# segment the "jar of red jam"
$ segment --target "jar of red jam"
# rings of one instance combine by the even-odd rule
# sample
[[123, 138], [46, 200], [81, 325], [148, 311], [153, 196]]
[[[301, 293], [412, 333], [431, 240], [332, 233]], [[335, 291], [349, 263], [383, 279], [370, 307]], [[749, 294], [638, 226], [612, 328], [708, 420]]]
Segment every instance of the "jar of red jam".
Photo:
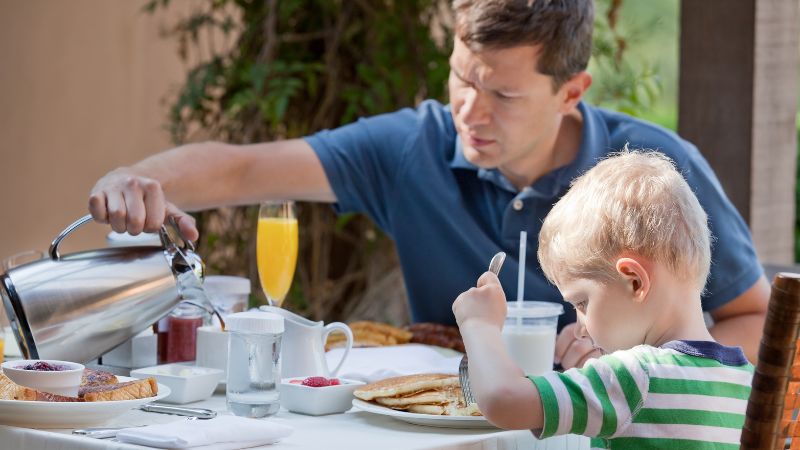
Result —
[[198, 307], [188, 304], [181, 304], [169, 314], [167, 321], [168, 334], [166, 342], [166, 363], [190, 361], [195, 360], [196, 348], [197, 329], [204, 324], [204, 319], [205, 311]]

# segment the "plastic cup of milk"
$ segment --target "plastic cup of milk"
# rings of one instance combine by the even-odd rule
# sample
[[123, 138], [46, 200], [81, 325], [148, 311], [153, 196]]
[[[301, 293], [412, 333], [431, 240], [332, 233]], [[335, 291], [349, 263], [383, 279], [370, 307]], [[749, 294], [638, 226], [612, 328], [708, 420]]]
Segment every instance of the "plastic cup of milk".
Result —
[[558, 303], [539, 301], [508, 302], [508, 312], [502, 332], [502, 336], [507, 349], [514, 360], [526, 375], [540, 375], [553, 370], [554, 350], [557, 331], [558, 316], [563, 313], [563, 306]]

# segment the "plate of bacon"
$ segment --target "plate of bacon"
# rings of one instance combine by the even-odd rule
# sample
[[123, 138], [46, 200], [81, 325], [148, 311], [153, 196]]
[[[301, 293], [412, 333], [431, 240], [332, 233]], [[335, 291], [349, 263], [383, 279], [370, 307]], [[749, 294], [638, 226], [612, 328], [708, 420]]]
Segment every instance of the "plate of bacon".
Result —
[[101, 424], [132, 409], [165, 397], [170, 393], [169, 388], [156, 382], [153, 378], [139, 380], [127, 377], [116, 376], [108, 372], [89, 369], [85, 369], [78, 395], [74, 397], [53, 394], [18, 385], [0, 372], [0, 424], [36, 428], [77, 428]]

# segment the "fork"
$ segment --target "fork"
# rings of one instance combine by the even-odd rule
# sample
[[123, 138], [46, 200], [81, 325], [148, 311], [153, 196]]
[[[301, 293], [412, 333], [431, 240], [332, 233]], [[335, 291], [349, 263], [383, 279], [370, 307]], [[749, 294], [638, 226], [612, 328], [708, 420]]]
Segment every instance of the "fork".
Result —
[[[464, 401], [467, 406], [476, 402], [470, 387], [468, 373], [468, 358], [466, 354], [462, 358], [459, 365], [458, 373], [462, 396]], [[490, 262], [489, 271], [497, 275], [498, 275], [506, 256], [505, 252], [499, 252], [494, 255]]]

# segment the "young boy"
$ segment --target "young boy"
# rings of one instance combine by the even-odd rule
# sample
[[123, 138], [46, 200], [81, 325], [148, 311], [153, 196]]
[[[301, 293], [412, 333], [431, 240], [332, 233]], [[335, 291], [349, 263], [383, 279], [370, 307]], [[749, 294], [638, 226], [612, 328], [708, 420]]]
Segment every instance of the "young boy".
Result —
[[588, 361], [583, 368], [526, 377], [504, 349], [501, 332], [506, 313], [506, 298], [496, 276], [487, 271], [479, 278], [477, 286], [460, 295], [453, 306], [469, 358], [470, 385], [479, 407], [489, 421], [506, 429], [532, 429], [538, 438], [570, 433], [592, 437], [592, 448], [678, 448], [683, 449], [738, 448], [753, 369], [740, 348], [727, 347], [715, 342], [704, 324], [700, 298], [709, 272], [711, 240], [705, 212], [669, 158], [659, 153], [624, 152], [606, 159], [577, 179], [546, 217], [539, 238], [539, 259], [544, 273], [578, 312], [578, 338], [587, 338], [606, 355]]

